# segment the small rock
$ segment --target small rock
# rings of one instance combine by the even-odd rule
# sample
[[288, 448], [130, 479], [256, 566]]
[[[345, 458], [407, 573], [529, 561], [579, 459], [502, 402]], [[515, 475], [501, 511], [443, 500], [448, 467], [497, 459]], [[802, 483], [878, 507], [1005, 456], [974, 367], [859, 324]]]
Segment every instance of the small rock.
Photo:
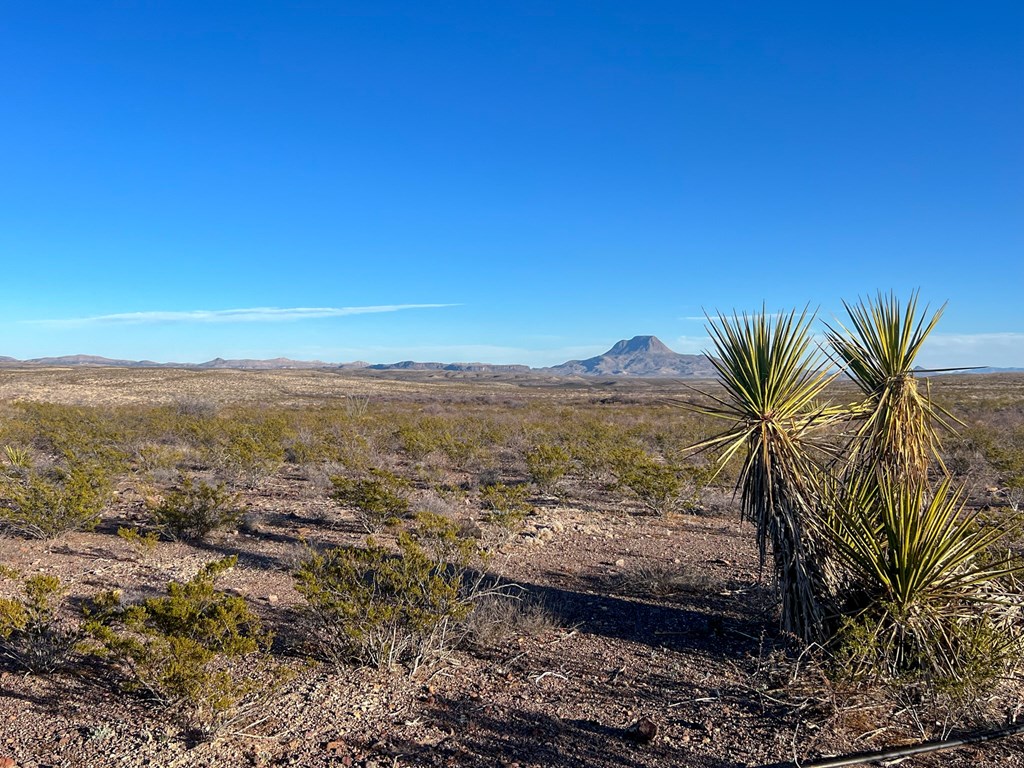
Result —
[[657, 725], [649, 718], [643, 717], [625, 730], [625, 737], [629, 740], [641, 744], [651, 743], [657, 737], [658, 729]]
[[279, 596], [276, 594], [268, 594], [266, 598], [268, 603], [273, 604], [279, 602]]
[[623, 559], [617, 559], [614, 564], [616, 568], [621, 568], [625, 567], [626, 563], [627, 562]]

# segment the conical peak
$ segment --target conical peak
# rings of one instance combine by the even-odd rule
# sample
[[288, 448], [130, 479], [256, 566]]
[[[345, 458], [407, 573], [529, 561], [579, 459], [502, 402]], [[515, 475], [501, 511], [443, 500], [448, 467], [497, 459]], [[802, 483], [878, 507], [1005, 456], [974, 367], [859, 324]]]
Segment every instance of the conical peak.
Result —
[[663, 354], [673, 352], [656, 337], [651, 335], [639, 335], [627, 340], [622, 340], [618, 342], [605, 354], [610, 356], [643, 353], [648, 353]]

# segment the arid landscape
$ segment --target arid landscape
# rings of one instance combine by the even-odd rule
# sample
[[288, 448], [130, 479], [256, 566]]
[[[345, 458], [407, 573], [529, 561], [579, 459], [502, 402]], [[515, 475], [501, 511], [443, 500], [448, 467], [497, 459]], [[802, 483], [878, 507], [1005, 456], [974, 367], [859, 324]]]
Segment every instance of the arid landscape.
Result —
[[[39, 531], [18, 518], [0, 540], [7, 627], [25, 581], [39, 575], [59, 578], [44, 620], [3, 640], [4, 666], [0, 678], [0, 757], [17, 766], [558, 766], [761, 766], [911, 743], [1016, 721], [1021, 704], [1020, 679], [1001, 680], [967, 706], [953, 693], [924, 700], [850, 679], [782, 632], [769, 568], [762, 572], [752, 526], [740, 520], [733, 465], [711, 480], [707, 457], [686, 454], [686, 447], [713, 434], [714, 422], [679, 405], [703, 400], [691, 387], [715, 392], [715, 382], [430, 371], [71, 369], [0, 369], [0, 458], [8, 489], [22, 477], [64, 466], [71, 456], [101, 473], [102, 500], [79, 530]], [[311, 573], [310, 558], [340, 545], [365, 545], [368, 531], [388, 558], [443, 540], [469, 594], [446, 626], [388, 665], [320, 641], [326, 628], [296, 574]], [[125, 606], [162, 598], [169, 582], [192, 583], [206, 564], [233, 557], [214, 585], [232, 598], [274, 638], [235, 657], [215, 658], [237, 689], [206, 682], [184, 695], [164, 677], [145, 676], [155, 662], [100, 631], [96, 596], [115, 589]], [[1014, 462], [1024, 455], [1024, 376], [936, 376], [931, 395], [964, 422], [959, 435], [944, 438], [944, 460], [955, 478], [968, 484], [969, 504], [1000, 516], [1019, 504]], [[1018, 737], [905, 760], [904, 766], [1017, 765], [1024, 742]], [[207, 504], [223, 514], [199, 535], [168, 518], [169, 499], [180, 500], [203, 487]], [[448, 521], [455, 539], [426, 536], [424, 520]], [[841, 402], [852, 396], [848, 385], [835, 384], [828, 395]], [[379, 499], [400, 500], [380, 514]]]
[[0, 366], [0, 768], [844, 768], [851, 765], [1024, 768], [1024, 242], [1024, 101], [1024, 3], [476, 2], [177, 2], [1, 3]]

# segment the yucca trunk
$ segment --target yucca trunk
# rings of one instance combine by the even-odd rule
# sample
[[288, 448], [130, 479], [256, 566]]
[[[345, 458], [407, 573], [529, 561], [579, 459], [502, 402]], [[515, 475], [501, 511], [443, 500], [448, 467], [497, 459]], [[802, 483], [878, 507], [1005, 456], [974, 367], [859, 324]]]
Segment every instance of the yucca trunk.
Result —
[[813, 431], [833, 420], [835, 413], [817, 403], [817, 398], [832, 379], [823, 369], [809, 329], [814, 318], [806, 310], [799, 316], [794, 312], [776, 319], [766, 314], [730, 318], [720, 316], [708, 326], [719, 354], [709, 357], [719, 373], [726, 393], [714, 406], [702, 411], [730, 423], [727, 431], [701, 444], [700, 448], [720, 447], [722, 464], [742, 450], [747, 454], [738, 480], [742, 517], [755, 525], [762, 567], [771, 553], [774, 574], [781, 598], [783, 628], [812, 643], [826, 638], [828, 612], [822, 605], [828, 593], [821, 561], [817, 555], [816, 528], [814, 522], [817, 469], [814, 459]]
[[818, 554], [812, 522], [814, 514], [811, 486], [815, 470], [794, 445], [785, 430], [765, 421], [764, 429], [751, 436], [747, 463], [744, 467], [741, 504], [742, 516], [754, 523], [761, 562], [763, 567], [770, 551], [773, 563], [773, 572], [780, 595], [782, 628], [809, 642], [822, 642], [828, 633], [828, 612], [822, 604], [827, 591], [825, 575]]

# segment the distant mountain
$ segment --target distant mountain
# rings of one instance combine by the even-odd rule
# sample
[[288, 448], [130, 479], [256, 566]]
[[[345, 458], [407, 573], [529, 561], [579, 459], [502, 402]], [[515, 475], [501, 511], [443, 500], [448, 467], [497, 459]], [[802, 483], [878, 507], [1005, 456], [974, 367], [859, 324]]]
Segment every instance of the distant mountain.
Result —
[[433, 370], [440, 371], [502, 373], [527, 373], [532, 370], [529, 366], [512, 364], [457, 363], [422, 362], [410, 361], [402, 361], [398, 363], [365, 365], [369, 370], [402, 370], [425, 371]]
[[316, 361], [298, 361], [281, 358], [269, 360], [251, 360], [247, 359], [227, 360], [220, 358], [198, 364], [169, 362], [161, 363], [148, 360], [139, 361], [116, 359], [90, 355], [70, 355], [66, 356], [34, 358], [21, 361], [10, 357], [0, 357], [0, 363], [11, 365], [41, 367], [106, 367], [129, 368], [185, 368], [263, 370], [293, 368], [299, 369], [331, 367], [333, 364]]
[[312, 361], [299, 361], [286, 358], [277, 358], [265, 360], [251, 359], [224, 359], [219, 357], [214, 359], [191, 367], [203, 369], [224, 369], [257, 370], [300, 369], [315, 369], [332, 367], [332, 364], [316, 360]]
[[0, 364], [11, 366], [58, 367], [172, 368], [184, 368], [210, 370], [279, 370], [292, 369], [301, 370], [324, 369], [355, 370], [361, 369], [382, 370], [439, 371], [501, 373], [527, 373], [532, 369], [525, 365], [501, 365], [481, 363], [443, 363], [406, 361], [390, 364], [372, 364], [362, 361], [343, 363], [330, 363], [317, 360], [302, 361], [285, 358], [277, 358], [265, 360], [253, 359], [232, 359], [216, 358], [199, 364], [179, 363], [159, 363], [147, 360], [141, 361], [122, 360], [89, 355], [71, 355], [67, 356], [38, 358], [21, 361], [10, 357], [0, 357]]
[[584, 360], [574, 360], [542, 370], [555, 375], [605, 376], [666, 377], [679, 378], [714, 378], [717, 374], [713, 366], [704, 355], [690, 355], [676, 353], [654, 336], [636, 336], [631, 339], [619, 341], [604, 354]]
[[149, 360], [135, 361], [116, 359], [111, 359], [99, 356], [87, 355], [71, 355], [67, 356], [35, 358], [23, 361], [18, 361], [8, 358], [3, 360], [44, 367], [122, 367], [141, 368], [164, 367], [176, 367], [180, 364], [172, 363], [157, 363]]

